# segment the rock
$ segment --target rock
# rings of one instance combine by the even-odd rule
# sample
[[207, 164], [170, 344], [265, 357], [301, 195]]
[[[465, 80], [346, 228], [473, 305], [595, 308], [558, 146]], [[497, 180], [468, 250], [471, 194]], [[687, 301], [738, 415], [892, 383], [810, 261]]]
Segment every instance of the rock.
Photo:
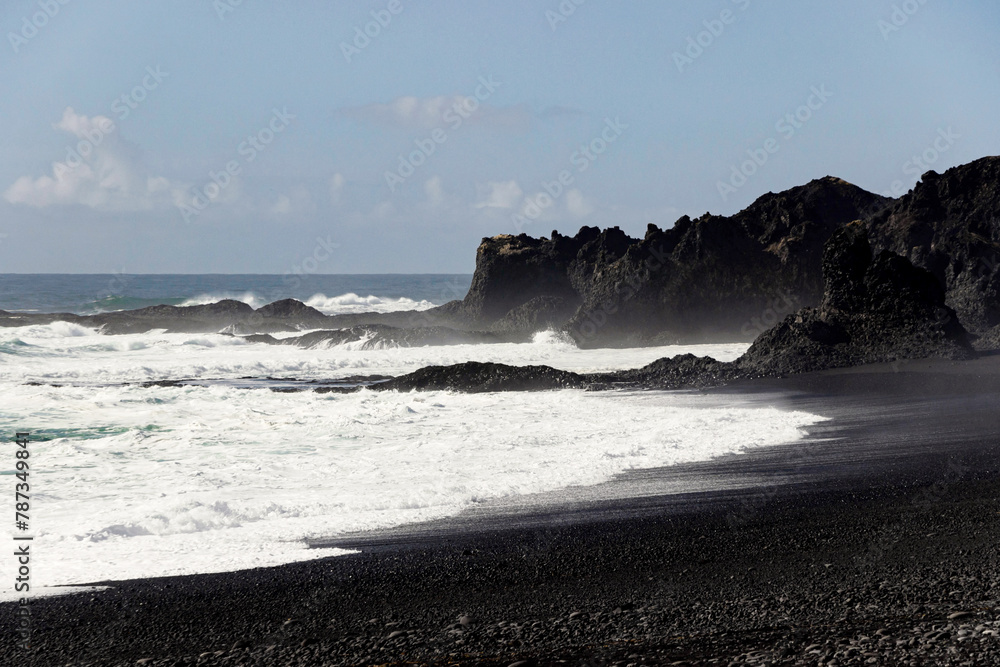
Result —
[[966, 618], [973, 616], [972, 612], [966, 611], [957, 611], [950, 613], [947, 617], [948, 620], [958, 620]]
[[553, 296], [538, 296], [508, 311], [505, 315], [490, 326], [491, 331], [510, 336], [518, 336], [527, 337], [536, 332], [552, 329], [561, 329], [577, 310], [579, 301]]
[[298, 300], [288, 298], [268, 304], [256, 310], [256, 313], [262, 317], [268, 318], [291, 319], [299, 321], [305, 321], [317, 319], [325, 319], [326, 317], [323, 313], [316, 309], [306, 305]]
[[967, 334], [953, 310], [946, 305], [944, 291], [929, 272], [915, 267], [903, 257], [883, 251], [873, 257], [864, 227], [857, 222], [835, 233], [825, 247], [823, 263], [825, 290], [820, 308], [805, 308], [757, 338], [747, 353], [735, 363], [748, 373], [760, 375], [784, 374], [863, 364], [933, 357], [966, 359], [974, 356]]
[[454, 390], [468, 392], [519, 391], [534, 391], [582, 386], [583, 382], [581, 376], [575, 373], [559, 370], [546, 366], [530, 366], [518, 367], [495, 363], [467, 362], [448, 366], [433, 366], [422, 368], [414, 372], [371, 387], [376, 390]]
[[747, 352], [733, 363], [686, 355], [660, 359], [640, 369], [599, 374], [576, 374], [544, 366], [517, 367], [499, 364], [472, 362], [457, 365], [428, 367], [377, 386], [381, 389], [459, 390], [468, 392], [536, 390], [575, 387], [605, 388], [638, 387], [665, 389], [714, 386], [742, 378], [771, 377], [855, 365], [934, 357], [965, 360], [975, 356], [966, 332], [951, 309], [945, 303], [944, 291], [929, 272], [915, 267], [903, 257], [884, 251], [873, 256], [864, 226], [859, 221], [837, 231], [825, 245], [823, 259], [824, 290], [820, 308], [804, 308], [759, 336]]
[[906, 257], [913, 264], [930, 272], [944, 286], [948, 305], [955, 310], [963, 324], [975, 333], [982, 333], [1000, 324], [1000, 190], [1000, 157], [986, 157], [951, 169], [941, 174], [929, 170], [911, 191], [882, 211], [870, 217], [867, 224], [875, 250], [885, 249]]
[[820, 262], [822, 245], [838, 227], [882, 208], [889, 200], [828, 176], [778, 194], [767, 194], [733, 217], [705, 215], [695, 221], [686, 216], [664, 231], [650, 224], [644, 239], [632, 239], [616, 227], [603, 231], [585, 226], [572, 238], [554, 232], [550, 239], [505, 235], [484, 239], [478, 250], [473, 284], [459, 308], [473, 322], [506, 330], [533, 326], [532, 314], [540, 310], [551, 324], [574, 310], [565, 327], [581, 346], [630, 345], [659, 342], [749, 339], [761, 330], [752, 321], [769, 311], [784, 314], [817, 301], [821, 293]]

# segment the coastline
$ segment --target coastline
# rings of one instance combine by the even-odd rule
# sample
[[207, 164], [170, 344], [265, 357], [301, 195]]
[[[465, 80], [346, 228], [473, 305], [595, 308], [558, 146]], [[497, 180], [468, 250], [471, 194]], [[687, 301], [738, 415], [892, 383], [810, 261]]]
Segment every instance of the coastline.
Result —
[[[782, 664], [900, 659], [910, 650], [981, 665], [974, 651], [1000, 651], [1000, 641], [987, 633], [1000, 616], [1000, 573], [994, 547], [1000, 540], [997, 513], [1000, 508], [1000, 419], [993, 408], [1000, 397], [1000, 356], [968, 362], [922, 361], [744, 382], [704, 392], [714, 401], [737, 397], [830, 416], [801, 441], [701, 463], [630, 473], [599, 488], [461, 515], [441, 522], [331, 541], [330, 545], [362, 548], [362, 553], [257, 570], [114, 583], [108, 590], [33, 601], [36, 647], [22, 654], [9, 633], [0, 646], [0, 655], [10, 664], [135, 664], [179, 664], [364, 664], [405, 660], [430, 664], [509, 664], [520, 659], [587, 664], [722, 660], [727, 665], [751, 650]], [[16, 605], [0, 605], [8, 619]], [[950, 613], [973, 614], [948, 621]]]

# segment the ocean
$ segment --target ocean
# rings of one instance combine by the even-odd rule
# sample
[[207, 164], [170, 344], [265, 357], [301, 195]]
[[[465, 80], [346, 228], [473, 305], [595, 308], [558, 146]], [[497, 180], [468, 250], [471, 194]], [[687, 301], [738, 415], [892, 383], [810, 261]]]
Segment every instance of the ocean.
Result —
[[190, 274], [156, 275], [103, 274], [85, 275], [59, 274], [0, 274], [0, 310], [52, 313], [67, 312], [82, 315], [139, 308], [155, 305], [195, 305], [229, 298], [244, 301], [255, 308], [283, 298], [295, 298], [327, 314], [423, 309], [464, 297], [471, 283], [472, 276], [468, 274], [368, 275], [256, 275]]
[[[269, 392], [266, 379], [332, 380], [367, 374], [398, 375], [424, 366], [476, 360], [518, 364], [544, 364], [577, 372], [635, 368], [662, 357], [691, 352], [730, 361], [746, 351], [746, 344], [583, 350], [558, 331], [539, 332], [530, 343], [367, 349], [356, 343], [314, 349], [256, 344], [223, 334], [171, 334], [160, 331], [110, 337], [66, 321], [0, 330], [0, 433], [9, 441], [17, 430], [31, 432], [31, 512], [33, 592], [97, 581], [223, 571], [274, 565], [344, 553], [308, 548], [305, 541], [441, 518], [490, 501], [601, 483], [631, 470], [656, 468], [795, 441], [820, 416], [747, 404], [720, 405], [695, 392], [588, 392], [574, 389], [533, 393], [359, 392], [351, 394]], [[83, 313], [160, 303], [189, 304], [234, 297], [256, 306], [284, 297], [296, 297], [328, 313], [425, 308], [465, 295], [471, 276], [310, 276], [293, 286], [279, 276], [4, 276], [0, 276], [0, 309]], [[12, 498], [16, 460], [13, 447], [5, 448], [0, 469]], [[219, 380], [202, 386], [142, 386], [151, 380], [190, 379]], [[232, 381], [248, 378], [264, 380], [251, 390]]]

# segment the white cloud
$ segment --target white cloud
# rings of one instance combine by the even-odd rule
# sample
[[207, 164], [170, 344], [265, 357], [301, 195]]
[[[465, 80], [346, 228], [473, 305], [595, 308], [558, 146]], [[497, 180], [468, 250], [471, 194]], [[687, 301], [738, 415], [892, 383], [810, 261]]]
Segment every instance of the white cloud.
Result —
[[377, 204], [371, 211], [371, 219], [375, 221], [387, 221], [393, 217], [396, 213], [396, 206], [390, 201], [384, 201]]
[[425, 194], [427, 198], [427, 202], [433, 206], [439, 206], [444, 203], [445, 197], [440, 176], [434, 176], [426, 181], [424, 185]]
[[330, 191], [332, 203], [336, 205], [341, 203], [344, 185], [345, 185], [345, 179], [342, 174], [338, 172], [331, 179]]
[[500, 208], [509, 209], [515, 207], [521, 200], [524, 193], [515, 180], [503, 182], [488, 182], [485, 186], [477, 185], [477, 189], [480, 193], [479, 202], [475, 204], [475, 208]]
[[583, 195], [578, 189], [571, 189], [566, 192], [566, 209], [571, 215], [577, 218], [583, 218], [588, 216], [594, 211], [594, 207]]
[[280, 193], [276, 201], [270, 208], [271, 213], [278, 216], [287, 216], [293, 214], [299, 214], [315, 209], [311, 195], [306, 187], [302, 185], [296, 185], [291, 188], [288, 193]]
[[290, 213], [292, 208], [291, 199], [286, 195], [282, 194], [271, 208], [271, 212], [275, 214], [282, 215]]
[[41, 208], [56, 205], [82, 205], [99, 210], [118, 211], [148, 210], [172, 206], [183, 200], [185, 188], [165, 177], [150, 174], [135, 149], [119, 137], [114, 122], [104, 116], [89, 117], [77, 114], [68, 106], [61, 120], [52, 127], [72, 135], [79, 140], [76, 144], [67, 146], [65, 161], [53, 163], [52, 174], [34, 178], [27, 176], [19, 177], [2, 195], [8, 202]]

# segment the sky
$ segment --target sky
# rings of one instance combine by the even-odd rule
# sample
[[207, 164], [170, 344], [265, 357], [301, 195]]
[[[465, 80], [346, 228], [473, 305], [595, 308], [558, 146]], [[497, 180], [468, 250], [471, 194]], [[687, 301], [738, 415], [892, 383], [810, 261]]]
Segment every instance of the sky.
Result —
[[761, 196], [832, 174], [873, 192], [903, 194], [929, 169], [940, 171], [1000, 151], [1000, 2], [926, 0], [728, 0], [611, 2], [607, 0], [379, 0], [270, 2], [263, 0], [3, 0], [0, 11], [0, 273], [471, 273], [480, 238], [500, 234], [574, 234], [582, 225], [615, 226], [640, 237], [649, 223], [669, 228], [680, 215], [733, 214]]

